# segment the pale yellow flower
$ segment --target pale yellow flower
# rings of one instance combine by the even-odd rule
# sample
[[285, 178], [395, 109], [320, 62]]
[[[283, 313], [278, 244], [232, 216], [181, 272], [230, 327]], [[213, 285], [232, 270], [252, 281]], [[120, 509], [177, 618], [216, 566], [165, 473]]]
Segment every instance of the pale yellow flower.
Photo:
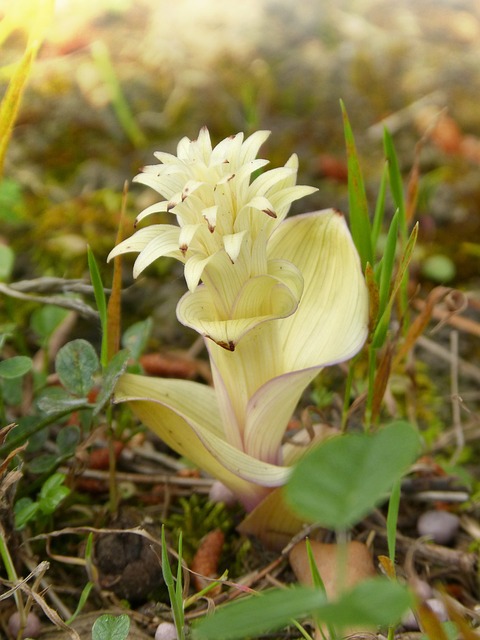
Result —
[[207, 130], [202, 130], [197, 141], [181, 140], [176, 155], [156, 154], [162, 165], [147, 168], [136, 180], [154, 188], [166, 199], [141, 213], [139, 220], [155, 211], [168, 211], [177, 216], [178, 225], [159, 224], [140, 230], [113, 250], [110, 257], [129, 251], [139, 252], [135, 265], [136, 275], [159, 256], [170, 255], [184, 262], [188, 291], [177, 304], [177, 317], [205, 337], [213, 372], [214, 388], [190, 381], [159, 379], [124, 374], [115, 391], [115, 402], [129, 402], [137, 416], [171, 447], [227, 485], [251, 513], [242, 528], [281, 545], [283, 534], [291, 534], [302, 524], [283, 508], [281, 487], [289, 477], [291, 466], [316, 440], [282, 443], [287, 425], [305, 388], [324, 366], [346, 360], [358, 352], [366, 339], [368, 327], [368, 296], [359, 258], [343, 216], [337, 211], [327, 210], [286, 218], [291, 202], [314, 191], [311, 187], [295, 186], [298, 161], [293, 155], [284, 167], [251, 176], [267, 162], [254, 159], [268, 132], [257, 132], [244, 141], [240, 133], [212, 148]]

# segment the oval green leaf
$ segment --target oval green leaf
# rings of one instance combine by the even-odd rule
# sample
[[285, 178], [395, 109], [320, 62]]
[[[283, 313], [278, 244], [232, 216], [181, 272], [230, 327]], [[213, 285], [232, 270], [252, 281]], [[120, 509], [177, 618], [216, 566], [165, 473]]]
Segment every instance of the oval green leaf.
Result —
[[417, 456], [420, 446], [418, 431], [408, 423], [400, 421], [391, 424], [372, 435], [366, 434], [349, 434], [333, 438], [316, 448], [302, 459], [294, 469], [286, 488], [286, 497], [293, 510], [308, 521], [315, 522], [332, 529], [347, 529], [358, 522], [386, 498], [388, 492], [396, 481], [406, 472]]
[[11, 379], [23, 376], [31, 370], [32, 366], [32, 359], [26, 356], [14, 356], [6, 360], [0, 361], [0, 377]]
[[68, 343], [63, 347], [59, 351], [56, 358], [56, 371], [63, 386], [72, 393], [78, 396], [86, 396], [94, 384], [93, 376], [99, 369], [99, 362], [98, 357], [92, 345], [84, 339], [77, 339]]

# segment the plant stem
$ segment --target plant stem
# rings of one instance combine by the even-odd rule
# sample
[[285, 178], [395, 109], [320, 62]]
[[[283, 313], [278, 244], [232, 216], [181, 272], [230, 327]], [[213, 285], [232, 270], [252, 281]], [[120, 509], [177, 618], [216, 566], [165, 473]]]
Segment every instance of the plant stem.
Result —
[[[18, 581], [18, 577], [6, 543], [5, 532], [1, 524], [0, 525], [0, 554], [6, 570], [9, 581], [14, 584]], [[14, 592], [14, 596], [18, 611], [20, 615], [21, 628], [24, 628], [26, 621], [26, 614], [23, 600], [19, 588]]]

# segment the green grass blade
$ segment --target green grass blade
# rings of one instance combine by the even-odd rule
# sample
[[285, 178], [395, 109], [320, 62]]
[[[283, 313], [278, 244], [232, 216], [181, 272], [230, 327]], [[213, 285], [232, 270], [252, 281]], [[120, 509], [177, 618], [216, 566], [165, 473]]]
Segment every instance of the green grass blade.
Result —
[[379, 317], [384, 313], [389, 298], [390, 290], [392, 286], [393, 274], [397, 246], [398, 228], [398, 212], [396, 212], [391, 222], [389, 230], [387, 235], [387, 239], [381, 266], [379, 286], [379, 307], [378, 311]]
[[390, 496], [387, 518], [387, 538], [389, 557], [393, 566], [395, 562], [396, 545], [397, 525], [401, 491], [401, 483], [400, 480], [393, 485]]
[[416, 224], [407, 242], [395, 279], [388, 303], [378, 323], [372, 340], [371, 347], [376, 348], [381, 347], [385, 339], [386, 334], [394, 301], [402, 285], [404, 286], [407, 277], [408, 269], [416, 242], [418, 231], [418, 224]]
[[385, 155], [388, 163], [389, 181], [393, 199], [399, 214], [399, 226], [402, 239], [405, 239], [407, 230], [405, 201], [403, 189], [403, 182], [399, 166], [398, 159], [391, 134], [387, 129], [384, 129], [384, 135], [383, 139]]
[[[313, 586], [320, 590], [327, 599], [327, 595], [325, 585], [318, 570], [313, 554], [309, 539], [308, 538], [305, 540], [309, 567], [312, 578]], [[335, 631], [331, 625], [326, 625], [327, 627], [328, 637], [332, 639], [336, 638]], [[325, 634], [320, 630], [322, 637], [325, 638]], [[320, 621], [316, 620], [317, 625], [320, 627]]]
[[347, 153], [348, 173], [348, 192], [351, 234], [360, 256], [363, 270], [367, 263], [373, 264], [373, 251], [368, 207], [363, 179], [353, 134], [345, 107], [341, 100], [341, 106], [344, 125], [344, 133]]
[[101, 356], [101, 364], [104, 369], [108, 363], [108, 329], [107, 306], [106, 297], [99, 269], [93, 253], [90, 247], [87, 247], [87, 253], [88, 263], [92, 285], [94, 290], [94, 295], [97, 307], [99, 313], [102, 331]]
[[[172, 609], [173, 617], [179, 640], [183, 640], [184, 636], [184, 631], [183, 627], [184, 623], [182, 595], [181, 585], [180, 588], [180, 592], [177, 591], [168, 555], [164, 526], [162, 524], [161, 538], [162, 550], [161, 554], [162, 562], [162, 572], [165, 584], [167, 588]], [[181, 538], [179, 541], [179, 549], [181, 552]], [[181, 568], [180, 570], [180, 586], [181, 584]], [[181, 564], [181, 560], [179, 557], [179, 565]]]
[[372, 245], [374, 254], [376, 250], [378, 241], [383, 222], [385, 210], [385, 205], [386, 187], [388, 179], [388, 163], [385, 163], [382, 173], [375, 209], [372, 227], [371, 238], [372, 236]]

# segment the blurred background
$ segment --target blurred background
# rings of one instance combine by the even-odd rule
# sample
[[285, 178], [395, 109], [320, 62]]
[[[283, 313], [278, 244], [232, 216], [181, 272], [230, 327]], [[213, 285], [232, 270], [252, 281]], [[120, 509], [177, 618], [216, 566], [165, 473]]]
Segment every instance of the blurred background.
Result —
[[[7, 157], [4, 180], [0, 185], [0, 234], [16, 249], [15, 279], [51, 274], [71, 278], [86, 274], [85, 246], [88, 241], [102, 264], [115, 239], [124, 180], [130, 180], [144, 164], [152, 163], [154, 150], [174, 151], [181, 136], [196, 137], [200, 126], [207, 125], [215, 142], [233, 133], [265, 128], [274, 132], [260, 154], [271, 159], [272, 167], [284, 163], [293, 151], [300, 155], [300, 182], [319, 186], [319, 193], [296, 205], [296, 211], [334, 206], [347, 213], [346, 168], [340, 99], [345, 103], [356, 138], [370, 200], [373, 208], [383, 165], [382, 130], [387, 125], [393, 135], [406, 180], [418, 153], [421, 174], [418, 210], [421, 232], [417, 253], [418, 275], [427, 285], [443, 283], [479, 289], [480, 250], [480, 0], [275, 0], [96, 0], [56, 0], [54, 16], [30, 78]], [[9, 71], [24, 51], [29, 0], [2, 1], [0, 11], [4, 17], [13, 11], [16, 27], [1, 44], [1, 91], [7, 86]], [[156, 199], [154, 193], [135, 185], [130, 190], [127, 209], [131, 217]]]

